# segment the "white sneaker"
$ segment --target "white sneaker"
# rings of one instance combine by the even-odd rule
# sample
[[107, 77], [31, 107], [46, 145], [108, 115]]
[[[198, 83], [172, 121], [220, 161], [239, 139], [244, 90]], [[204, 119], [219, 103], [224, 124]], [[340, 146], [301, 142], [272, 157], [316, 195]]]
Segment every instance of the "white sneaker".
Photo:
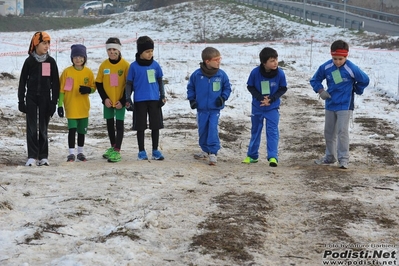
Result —
[[32, 166], [36, 164], [36, 159], [30, 158], [29, 158], [26, 163], [25, 166]]
[[203, 151], [200, 152], [194, 154], [194, 156], [195, 159], [206, 159], [208, 157], [208, 153], [207, 153]]
[[217, 156], [214, 154], [210, 154], [209, 157], [209, 165], [216, 165], [217, 161]]
[[42, 159], [38, 162], [37, 163], [38, 166], [44, 166], [42, 165], [46, 166], [49, 166], [49, 162], [48, 159], [44, 158], [45, 159]]
[[342, 169], [348, 169], [348, 163], [344, 162], [340, 163], [340, 166], [338, 166]]

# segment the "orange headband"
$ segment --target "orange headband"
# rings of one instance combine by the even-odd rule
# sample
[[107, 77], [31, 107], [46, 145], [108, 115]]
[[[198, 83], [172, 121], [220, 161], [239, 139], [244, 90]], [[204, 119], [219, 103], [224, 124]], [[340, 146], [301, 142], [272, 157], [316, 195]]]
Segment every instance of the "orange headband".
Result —
[[30, 46], [29, 47], [28, 54], [31, 54], [34, 50], [36, 46], [40, 43], [44, 41], [46, 41], [50, 42], [51, 39], [48, 33], [43, 31], [44, 32], [36, 32], [33, 36], [31, 40]]
[[334, 51], [331, 51], [331, 55], [334, 56], [344, 56], [344, 57], [348, 56], [348, 50], [344, 49], [338, 49]]

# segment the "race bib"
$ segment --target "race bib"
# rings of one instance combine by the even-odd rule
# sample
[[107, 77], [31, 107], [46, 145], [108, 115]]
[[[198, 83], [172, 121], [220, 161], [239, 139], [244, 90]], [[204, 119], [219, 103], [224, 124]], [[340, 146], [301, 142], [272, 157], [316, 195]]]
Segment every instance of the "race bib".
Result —
[[50, 74], [50, 63], [47, 62], [43, 62], [42, 65], [42, 76], [50, 76], [51, 72]]
[[261, 81], [261, 85], [262, 95], [269, 95], [270, 93], [270, 85], [269, 81]]
[[221, 86], [220, 87], [220, 82], [213, 82], [213, 91], [219, 91]]
[[74, 82], [73, 78], [69, 77], [65, 79], [67, 80], [66, 81], [64, 87], [64, 91], [71, 91], [73, 87]]
[[155, 74], [155, 70], [153, 69], [150, 69], [148, 70], [147, 71], [148, 82], [150, 83], [155, 83], [156, 81]]
[[335, 84], [341, 83], [343, 80], [342, 78], [339, 70], [336, 70], [332, 72], [332, 76]]
[[118, 75], [114, 73], [112, 74], [110, 74], [110, 86], [118, 86], [118, 80], [119, 82]]

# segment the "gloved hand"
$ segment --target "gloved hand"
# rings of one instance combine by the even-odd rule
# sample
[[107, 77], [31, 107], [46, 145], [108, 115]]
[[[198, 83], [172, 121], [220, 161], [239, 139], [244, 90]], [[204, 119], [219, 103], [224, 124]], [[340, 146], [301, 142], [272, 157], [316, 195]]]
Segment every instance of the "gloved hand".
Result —
[[222, 96], [219, 96], [216, 100], [216, 106], [219, 107], [223, 106], [223, 105], [225, 101]]
[[25, 113], [26, 113], [26, 106], [24, 102], [19, 102], [18, 104], [18, 108], [20, 112]]
[[54, 117], [53, 116], [56, 110], [56, 104], [52, 103], [49, 104], [48, 114], [50, 117]]
[[190, 105], [191, 109], [196, 109], [197, 108], [197, 104], [196, 100], [190, 100], [189, 103], [190, 101]]
[[164, 98], [160, 98], [158, 102], [158, 106], [161, 108], [165, 105], [166, 101], [164, 103], [164, 99], [166, 98], [162, 97]]
[[64, 110], [62, 106], [60, 106], [59, 108], [58, 106], [57, 113], [58, 111], [58, 116], [62, 118], [63, 116], [64, 118]]
[[79, 91], [81, 94], [90, 94], [91, 92], [91, 88], [87, 86], [80, 86]]
[[130, 99], [126, 99], [126, 110], [129, 111], [134, 111], [134, 104], [132, 100], [133, 99], [128, 98]]
[[331, 98], [331, 96], [327, 91], [323, 90], [320, 94], [319, 92], [319, 95], [321, 99], [326, 100], [327, 98]]

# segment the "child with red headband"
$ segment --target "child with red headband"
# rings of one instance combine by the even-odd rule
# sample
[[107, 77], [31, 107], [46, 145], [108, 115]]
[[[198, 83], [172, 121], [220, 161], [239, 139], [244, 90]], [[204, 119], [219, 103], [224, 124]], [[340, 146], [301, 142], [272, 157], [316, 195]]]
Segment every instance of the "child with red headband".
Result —
[[[335, 164], [337, 160], [341, 169], [347, 169], [349, 161], [349, 123], [354, 107], [354, 93], [361, 95], [369, 83], [369, 77], [356, 65], [347, 59], [349, 50], [349, 46], [345, 41], [337, 40], [331, 44], [331, 54], [332, 58], [320, 66], [310, 81], [313, 90], [318, 93], [321, 99], [325, 100], [325, 117], [324, 134], [326, 146], [325, 155], [320, 159], [314, 161], [319, 165], [330, 165]], [[326, 79], [327, 89], [324, 89], [322, 82]]]

